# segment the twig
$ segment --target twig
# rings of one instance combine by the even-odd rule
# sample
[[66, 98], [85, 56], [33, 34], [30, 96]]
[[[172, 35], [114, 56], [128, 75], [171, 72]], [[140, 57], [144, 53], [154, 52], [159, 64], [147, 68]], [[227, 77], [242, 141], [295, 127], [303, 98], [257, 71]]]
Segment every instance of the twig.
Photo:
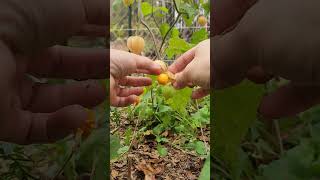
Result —
[[161, 57], [159, 52], [157, 48], [155, 35], [154, 34], [151, 30], [149, 26], [142, 20], [142, 19], [141, 17], [140, 21], [147, 29], [150, 33], [152, 37], [154, 45], [157, 58], [160, 59]]
[[153, 19], [157, 28], [160, 29], [160, 27], [158, 23], [155, 18], [154, 13], [154, 0], [152, 0], [152, 12], [151, 16]]
[[112, 135], [120, 129], [120, 126], [118, 126], [118, 127], [111, 131], [111, 133]]
[[177, 11], [178, 15], [176, 19], [169, 29], [166, 33], [162, 40], [162, 42], [160, 46], [159, 52], [163, 52], [161, 51], [165, 43], [167, 37], [178, 21], [182, 15], [183, 14], [187, 14], [184, 12], [180, 12], [178, 8], [175, 0], [173, 0], [175, 10]]
[[131, 179], [132, 175], [131, 169], [132, 165], [132, 157], [128, 156], [127, 162], [128, 164], [128, 172], [127, 177], [128, 175], [128, 180], [131, 180], [132, 178]]
[[279, 146], [280, 155], [283, 155], [284, 151], [282, 139], [281, 137], [279, 124], [278, 120], [273, 120], [273, 122], [275, 129], [278, 140]]
[[198, 155], [195, 154], [190, 152], [186, 151], [174, 144], [171, 144], [172, 147], [178, 150], [179, 150], [184, 153], [189, 155], [197, 157]]

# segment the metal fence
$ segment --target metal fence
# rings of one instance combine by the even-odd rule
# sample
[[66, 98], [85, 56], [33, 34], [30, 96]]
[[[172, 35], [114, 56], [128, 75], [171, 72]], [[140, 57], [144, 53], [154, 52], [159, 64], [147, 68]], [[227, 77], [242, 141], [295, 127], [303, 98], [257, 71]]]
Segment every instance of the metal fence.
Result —
[[[130, 34], [130, 32], [134, 35], [138, 35], [143, 37], [145, 39], [146, 45], [144, 52], [144, 56], [155, 57], [154, 45], [151, 33], [149, 32], [147, 28], [140, 24], [138, 20], [138, 8], [132, 8], [131, 12], [132, 16], [131, 21], [131, 28], [130, 25], [128, 13], [128, 9], [123, 8], [120, 12], [114, 12], [111, 16], [112, 29], [111, 30], [111, 47], [117, 49], [127, 50], [126, 44], [126, 40]], [[162, 38], [159, 30], [159, 26], [164, 23], [168, 23], [170, 25], [174, 24], [178, 14], [174, 7], [173, 1], [169, 0], [145, 0], [142, 2], [147, 2], [155, 7], [166, 7], [169, 11], [161, 18], [155, 18], [151, 16], [145, 17], [144, 21], [148, 24], [149, 28], [154, 34], [157, 46], [159, 47], [162, 41]], [[192, 34], [196, 31], [204, 27], [199, 26], [197, 22], [197, 16], [194, 20], [193, 26], [186, 26], [182, 18], [179, 19], [175, 26], [175, 28], [179, 30], [182, 38], [189, 40]], [[203, 14], [204, 10], [199, 8], [199, 14]], [[119, 13], [123, 16], [119, 18], [114, 17]], [[207, 27], [206, 28], [208, 32], [210, 29], [210, 25], [209, 22]], [[163, 60], [170, 63], [174, 60]], [[210, 15], [208, 20], [210, 23]]]

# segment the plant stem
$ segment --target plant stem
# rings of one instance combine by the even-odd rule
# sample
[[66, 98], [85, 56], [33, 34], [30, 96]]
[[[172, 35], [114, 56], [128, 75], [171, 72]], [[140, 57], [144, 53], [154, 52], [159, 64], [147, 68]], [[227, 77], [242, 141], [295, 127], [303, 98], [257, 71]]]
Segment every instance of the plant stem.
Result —
[[141, 17], [140, 21], [147, 29], [150, 33], [152, 37], [154, 45], [157, 58], [160, 59], [161, 57], [156, 44], [156, 39], [154, 34], [151, 30], [149, 26], [142, 20], [142, 19]]
[[169, 29], [166, 33], [162, 40], [161, 46], [160, 47], [159, 52], [163, 52], [161, 51], [165, 43], [165, 41], [167, 37], [178, 21], [182, 15], [183, 14], [187, 14], [184, 12], [180, 12], [177, 6], [176, 1], [177, 0], [173, 0], [175, 10], [177, 11], [178, 15], [176, 19]]

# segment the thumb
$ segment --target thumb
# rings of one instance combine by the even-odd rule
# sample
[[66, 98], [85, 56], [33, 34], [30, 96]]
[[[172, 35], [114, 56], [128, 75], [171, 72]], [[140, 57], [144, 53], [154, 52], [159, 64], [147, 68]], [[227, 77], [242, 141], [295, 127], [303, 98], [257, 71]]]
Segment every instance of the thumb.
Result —
[[187, 86], [188, 86], [189, 82], [191, 82], [190, 80], [190, 76], [188, 72], [189, 72], [187, 68], [185, 70], [179, 73], [175, 74], [175, 82], [173, 84], [174, 88], [179, 89], [181, 89]]

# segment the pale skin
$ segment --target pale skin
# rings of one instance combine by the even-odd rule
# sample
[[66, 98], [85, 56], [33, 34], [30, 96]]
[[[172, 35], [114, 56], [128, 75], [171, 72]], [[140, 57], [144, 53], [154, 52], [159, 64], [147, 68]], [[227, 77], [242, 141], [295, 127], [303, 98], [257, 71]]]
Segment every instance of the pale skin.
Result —
[[205, 40], [197, 45], [197, 46], [188, 51], [178, 58], [168, 69], [170, 71], [175, 75], [175, 81], [172, 85], [176, 88], [179, 89], [183, 88], [187, 86], [200, 86], [201, 88], [195, 90], [192, 95], [192, 98], [197, 99], [201, 98], [209, 94], [210, 84], [210, 40]]
[[161, 67], [153, 61], [146, 57], [141, 56], [137, 55], [127, 52], [116, 50], [111, 50], [110, 61], [111, 59], [110, 66], [110, 101], [112, 106], [121, 107], [127, 106], [136, 102], [139, 95], [143, 94], [143, 87], [148, 86], [152, 84], [152, 80], [150, 78], [144, 77], [130, 76], [131, 74], [138, 73], [150, 74], [157, 75], [161, 73]]

